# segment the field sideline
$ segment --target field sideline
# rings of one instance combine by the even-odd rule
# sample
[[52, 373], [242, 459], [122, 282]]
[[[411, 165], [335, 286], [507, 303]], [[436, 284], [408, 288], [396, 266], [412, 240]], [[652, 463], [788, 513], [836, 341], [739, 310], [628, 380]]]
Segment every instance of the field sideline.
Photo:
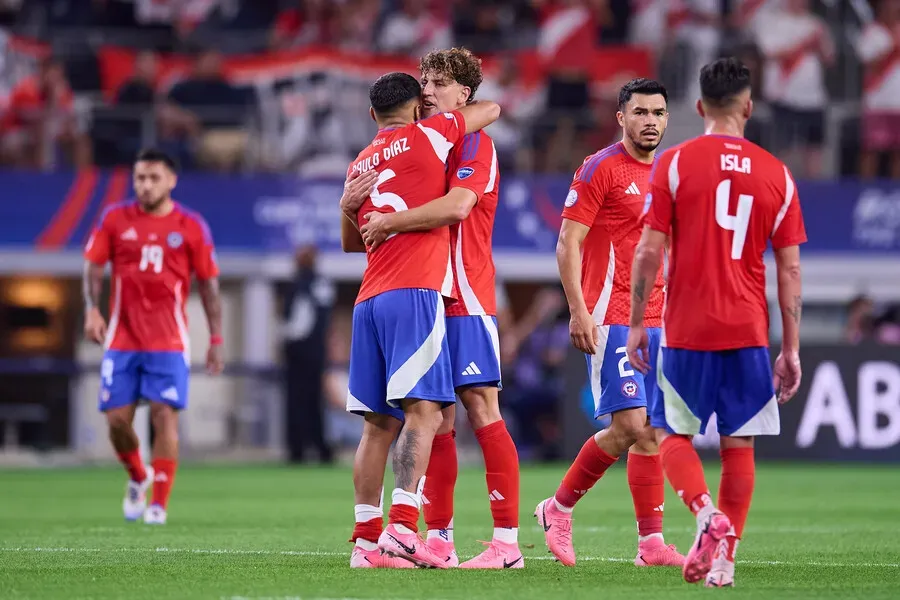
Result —
[[[634, 568], [635, 532], [624, 467], [616, 466], [577, 508], [573, 525], [579, 565], [569, 570], [548, 559], [542, 534], [531, 515], [534, 505], [554, 490], [564, 466], [526, 468], [522, 473], [522, 545], [527, 568], [509, 572], [435, 571], [351, 571], [348, 566], [353, 512], [351, 478], [348, 469], [268, 467], [185, 467], [179, 472], [170, 506], [168, 526], [160, 528], [125, 523], [120, 516], [124, 476], [118, 469], [0, 471], [0, 598], [66, 599], [259, 598], [437, 600], [487, 598], [544, 599], [687, 598], [722, 593], [731, 598], [899, 598], [900, 592], [900, 478], [896, 467], [796, 465], [761, 465], [757, 475], [757, 492], [738, 557], [737, 586], [734, 590], [707, 590], [681, 582], [679, 570]], [[483, 476], [476, 468], [462, 471], [456, 495], [456, 542], [462, 560], [479, 552], [478, 540], [490, 538], [490, 516]], [[666, 517], [666, 539], [684, 550], [693, 538], [693, 519], [669, 489]], [[712, 472], [709, 481], [716, 488], [719, 473]]]

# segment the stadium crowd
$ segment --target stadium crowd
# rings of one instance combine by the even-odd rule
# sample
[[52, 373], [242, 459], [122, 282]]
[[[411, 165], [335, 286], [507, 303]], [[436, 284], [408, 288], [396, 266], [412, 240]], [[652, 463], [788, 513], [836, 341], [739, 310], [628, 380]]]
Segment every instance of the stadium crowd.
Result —
[[[504, 117], [491, 128], [505, 172], [570, 172], [587, 150], [606, 145], [616, 134], [609, 92], [640, 70], [654, 71], [672, 92], [674, 124], [667, 143], [675, 143], [696, 133], [678, 128], [679, 103], [685, 116], [691, 115], [698, 67], [720, 54], [738, 54], [753, 68], [758, 117], [748, 136], [785, 157], [799, 177], [816, 178], [839, 173], [900, 176], [900, 114], [900, 61], [900, 0], [882, 0], [868, 4], [801, 0], [459, 0], [450, 3], [421, 0], [192, 0], [180, 2], [153, 0], [4, 0], [0, 6], [0, 157], [5, 164], [36, 167], [128, 164], [138, 147], [151, 140], [177, 154], [188, 167], [223, 171], [250, 170], [293, 171], [305, 175], [336, 175], [368, 140], [372, 123], [346, 118], [335, 101], [336, 94], [353, 95], [338, 104], [352, 107], [365, 102], [364, 88], [333, 76], [342, 65], [324, 66], [303, 81], [281, 82], [295, 93], [277, 98], [283, 122], [273, 127], [261, 116], [272, 107], [257, 87], [237, 85], [223, 64], [232, 55], [248, 56], [326, 48], [356, 56], [386, 55], [416, 57], [431, 48], [463, 45], [496, 61], [479, 94], [504, 104]], [[109, 68], [101, 56], [106, 47], [128, 48], [140, 53], [112, 90], [105, 82]], [[165, 55], [192, 55], [193, 65], [176, 80], [163, 76]], [[627, 62], [648, 56], [647, 68], [620, 63], [609, 77], [598, 77], [596, 61]], [[634, 55], [596, 55], [609, 48], [635, 50]], [[20, 60], [25, 39], [31, 61]], [[524, 51], [537, 59], [526, 63], [519, 59]], [[537, 64], [538, 86], [529, 71]]]

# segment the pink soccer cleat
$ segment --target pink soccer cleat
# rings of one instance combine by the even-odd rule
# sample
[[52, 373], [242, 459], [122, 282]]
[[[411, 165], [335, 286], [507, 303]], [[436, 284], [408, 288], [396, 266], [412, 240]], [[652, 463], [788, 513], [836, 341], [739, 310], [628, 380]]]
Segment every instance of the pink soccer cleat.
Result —
[[382, 533], [378, 542], [378, 547], [388, 555], [408, 561], [420, 567], [427, 568], [448, 568], [447, 562], [443, 557], [436, 555], [416, 533], [400, 533], [394, 524], [389, 524]]
[[547, 547], [559, 562], [566, 566], [575, 566], [576, 558], [572, 542], [572, 514], [561, 511], [557, 508], [554, 497], [550, 497], [537, 505], [534, 515], [537, 519], [539, 525], [543, 528]]
[[441, 538], [432, 537], [426, 540], [427, 547], [437, 556], [444, 558], [448, 568], [455, 568], [459, 566], [459, 559], [453, 542], [448, 541]]
[[675, 545], [666, 545], [664, 541], [661, 537], [654, 536], [639, 543], [638, 553], [634, 561], [635, 565], [640, 567], [663, 566], [683, 567], [685, 561], [685, 557], [677, 551]]
[[733, 528], [727, 516], [723, 513], [716, 511], [699, 524], [699, 529], [693, 545], [686, 558], [683, 568], [683, 578], [689, 583], [696, 583], [706, 578], [712, 567], [713, 560], [719, 544]]
[[491, 542], [481, 542], [487, 546], [486, 550], [477, 556], [459, 565], [462, 569], [506, 569], [513, 568], [517, 569], [524, 568], [524, 558], [517, 544], [509, 544], [494, 540]]
[[415, 568], [414, 564], [408, 561], [393, 557], [383, 554], [379, 549], [367, 550], [355, 545], [351, 555], [350, 568]]
[[729, 535], [719, 543], [712, 565], [711, 569], [706, 578], [705, 583], [705, 587], [734, 587], [734, 579], [735, 563], [733, 559], [729, 557], [729, 543], [731, 541], [736, 546], [738, 540]]

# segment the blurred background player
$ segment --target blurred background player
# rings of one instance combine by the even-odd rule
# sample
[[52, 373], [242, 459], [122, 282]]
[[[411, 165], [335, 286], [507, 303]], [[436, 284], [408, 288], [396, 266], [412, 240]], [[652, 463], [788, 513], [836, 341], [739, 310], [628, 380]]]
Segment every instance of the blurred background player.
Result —
[[[628, 452], [627, 475], [633, 499], [639, 536], [636, 566], [680, 566], [684, 559], [673, 546], [664, 544], [663, 532], [664, 479], [656, 445], [647, 422], [647, 402], [656, 389], [655, 381], [632, 371], [625, 357], [629, 303], [630, 264], [641, 232], [640, 218], [656, 149], [664, 136], [668, 118], [666, 88], [654, 80], [635, 79], [623, 86], [619, 94], [617, 117], [623, 140], [588, 157], [576, 173], [565, 203], [557, 251], [559, 270], [571, 313], [570, 332], [573, 345], [586, 355], [590, 383], [595, 407], [595, 418], [612, 415], [610, 425], [587, 440], [554, 495], [538, 504], [535, 515], [543, 528], [549, 550], [567, 567], [576, 563], [571, 530], [572, 510], [579, 500], [624, 453]], [[648, 319], [654, 349], [659, 345], [664, 283], [661, 267], [654, 275]]]
[[[192, 274], [196, 275], [210, 331], [207, 369], [215, 375], [223, 369], [222, 346], [222, 323], [217, 266], [211, 232], [202, 217], [172, 200], [171, 193], [177, 183], [176, 164], [168, 155], [153, 149], [140, 152], [134, 165], [133, 182], [137, 201], [114, 205], [104, 213], [86, 245], [84, 270], [85, 334], [91, 340], [104, 345], [99, 406], [108, 420], [110, 441], [130, 477], [122, 507], [126, 520], [142, 519], [149, 524], [166, 524], [167, 506], [175, 475], [178, 455], [178, 412], [187, 407], [190, 364], [185, 301], [189, 294]], [[150, 418], [154, 433], [151, 467], [145, 466], [140, 455], [138, 438], [132, 424], [138, 401], [150, 401]], [[109, 327], [99, 309], [106, 263], [112, 262], [112, 277]], [[152, 482], [152, 504], [146, 508], [146, 494]]]
[[[501, 416], [498, 393], [501, 386], [499, 335], [496, 313], [495, 278], [491, 239], [498, 200], [499, 178], [497, 155], [492, 139], [483, 131], [468, 134], [462, 144], [454, 147], [447, 164], [447, 196], [408, 211], [375, 214], [362, 228], [363, 240], [374, 248], [390, 234], [407, 231], [425, 231], [450, 224], [453, 273], [458, 301], [446, 307], [447, 336], [453, 370], [453, 385], [462, 402], [484, 457], [489, 500], [494, 523], [493, 540], [482, 554], [460, 565], [453, 541], [453, 496], [458, 473], [454, 404], [444, 409], [444, 421], [434, 440], [423, 496], [426, 501], [423, 510], [428, 531], [427, 543], [436, 554], [447, 557], [448, 565], [466, 568], [523, 568], [524, 560], [518, 546], [519, 471], [517, 450]], [[429, 52], [420, 62], [423, 90], [423, 111], [426, 116], [459, 109], [471, 101], [482, 80], [481, 61], [465, 48]], [[368, 192], [359, 180], [347, 184], [361, 190], [356, 206]]]
[[[449, 230], [446, 226], [429, 231], [403, 233], [367, 253], [367, 265], [354, 310], [347, 409], [367, 417], [354, 468], [357, 525], [353, 534], [356, 544], [350, 566], [386, 566], [376, 549], [421, 566], [447, 568], [446, 559], [433, 553], [416, 535], [425, 474], [434, 436], [444, 420], [440, 409], [455, 401], [444, 317], [444, 298], [453, 295]], [[469, 134], [491, 123], [499, 116], [499, 106], [492, 103], [473, 104], [451, 113], [440, 113], [419, 123], [421, 88], [417, 80], [404, 73], [391, 73], [376, 80], [370, 91], [371, 111], [380, 131], [349, 168], [348, 173], [378, 170], [377, 184], [353, 221], [342, 219], [342, 244], [346, 250], [359, 249], [359, 229], [378, 209], [408, 210], [442, 196], [446, 190], [445, 171], [449, 152]], [[394, 454], [393, 465], [395, 481], [388, 527], [381, 532], [381, 484], [390, 443], [403, 422]]]
[[[780, 431], [778, 402], [787, 402], [797, 391], [800, 382], [799, 325], [802, 307], [799, 244], [807, 241], [796, 186], [786, 165], [742, 136], [752, 110], [749, 69], [738, 60], [728, 58], [706, 65], [700, 73], [701, 98], [696, 106], [708, 133], [664, 152], [656, 166], [648, 195], [644, 231], [634, 259], [628, 357], [635, 369], [648, 374], [653, 348], [645, 328], [647, 307], [661, 263], [667, 235], [671, 235], [672, 256], [668, 275], [664, 341], [657, 370], [661, 393], [650, 412], [666, 475], [679, 496], [697, 517], [698, 535], [682, 570], [687, 581], [696, 582], [706, 577], [707, 587], [733, 586], [735, 549], [742, 534], [754, 487], [754, 435], [777, 435]], [[770, 240], [774, 250], [783, 327], [782, 353], [776, 358], [774, 383], [768, 349], [768, 315], [763, 254]], [[718, 508], [713, 504], [698, 455], [691, 442], [692, 436], [704, 433], [711, 414], [716, 413], [722, 461]]]

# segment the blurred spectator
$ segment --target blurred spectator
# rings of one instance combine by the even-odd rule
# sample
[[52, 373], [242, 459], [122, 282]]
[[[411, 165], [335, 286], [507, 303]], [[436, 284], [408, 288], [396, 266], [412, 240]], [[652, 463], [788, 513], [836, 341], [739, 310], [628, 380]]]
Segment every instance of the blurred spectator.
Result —
[[0, 27], [13, 25], [16, 21], [24, 0], [0, 0]]
[[71, 165], [79, 167], [91, 164], [90, 140], [80, 128], [74, 109], [74, 99], [61, 62], [52, 57], [41, 61], [37, 75], [23, 80], [12, 90], [6, 111], [0, 121], [0, 161], [6, 164], [34, 168], [47, 167], [55, 164], [57, 155], [60, 150], [67, 153]]
[[384, 52], [394, 54], [405, 54], [410, 56], [419, 57], [436, 48], [449, 48], [452, 44], [451, 28], [448, 20], [432, 11], [424, 0], [401, 0], [401, 8], [387, 17], [380, 35], [378, 47]]
[[456, 39], [456, 43], [471, 50], [476, 54], [491, 53], [504, 49], [510, 40], [509, 36], [514, 16], [507, 4], [499, 0], [465, 0], [457, 3], [454, 9], [453, 35]]
[[499, 71], [495, 76], [486, 75], [485, 79], [479, 88], [477, 97], [494, 101], [504, 107], [500, 119], [485, 130], [493, 138], [497, 152], [501, 171], [511, 168], [522, 167], [521, 161], [517, 161], [517, 156], [527, 143], [525, 137], [546, 102], [544, 91], [538, 86], [533, 85], [529, 87], [523, 84], [514, 56], [502, 59]]
[[270, 44], [275, 49], [285, 49], [320, 44], [328, 44], [336, 41], [338, 33], [338, 3], [327, 0], [296, 0], [294, 6], [283, 11], [278, 15], [271, 34]]
[[702, 67], [716, 58], [721, 44], [723, 31], [722, 6], [720, 0], [682, 0], [678, 2], [669, 2], [668, 26], [675, 31], [674, 38], [689, 50], [687, 61], [683, 62], [687, 69], [687, 101], [693, 103], [700, 97], [699, 74]]
[[789, 164], [797, 176], [817, 178], [822, 175], [822, 149], [825, 139], [825, 111], [828, 99], [823, 70], [835, 62], [835, 46], [824, 21], [811, 12], [809, 0], [784, 0], [782, 7], [762, 16], [756, 38], [766, 62], [764, 77], [764, 95], [772, 103], [773, 119], [773, 142], [770, 148]]
[[334, 447], [355, 449], [362, 433], [363, 419], [346, 411], [346, 404], [349, 381], [349, 368], [352, 321], [352, 311], [348, 310], [334, 313], [328, 333], [326, 351], [328, 363], [325, 372], [324, 391], [326, 402], [325, 420], [328, 442]]
[[863, 94], [862, 136], [863, 152], [860, 158], [860, 175], [867, 178], [875, 177], [878, 173], [881, 154], [889, 154], [889, 173], [892, 178], [900, 180], [900, 0], [880, 0], [875, 7], [876, 20], [867, 26], [858, 42], [857, 50], [865, 69], [865, 76]]
[[347, 0], [342, 5], [339, 15], [339, 26], [338, 45], [341, 49], [366, 52], [375, 46], [376, 30], [381, 9], [379, 0]]
[[166, 128], [176, 135], [196, 137], [197, 149], [197, 161], [203, 166], [220, 171], [234, 170], [243, 160], [249, 141], [249, 134], [244, 123], [248, 115], [249, 99], [246, 92], [235, 87], [226, 80], [222, 70], [222, 57], [216, 50], [206, 50], [197, 57], [191, 75], [174, 86], [170, 92], [163, 115]]
[[528, 311], [501, 343], [501, 349], [505, 345], [514, 350], [504, 349], [505, 353], [513, 352], [516, 357], [507, 388], [503, 393], [503, 405], [513, 416], [516, 445], [523, 459], [555, 460], [559, 458], [559, 438], [557, 408], [559, 400], [564, 394], [564, 362], [570, 346], [568, 327], [568, 315], [563, 294], [557, 287], [549, 287], [539, 291]]
[[851, 344], [857, 344], [863, 341], [871, 339], [874, 327], [874, 304], [871, 299], [861, 294], [849, 302], [847, 309], [847, 320], [844, 332], [844, 340]]
[[881, 344], [890, 345], [900, 345], [900, 305], [894, 304], [886, 309], [884, 313], [877, 318], [874, 323], [874, 336], [876, 341]]
[[333, 282], [319, 273], [316, 267], [316, 246], [305, 246], [296, 252], [296, 274], [284, 303], [284, 364], [286, 376], [286, 395], [285, 434], [291, 462], [302, 462], [306, 449], [313, 448], [317, 450], [321, 462], [325, 463], [333, 461], [332, 451], [325, 439], [324, 410], [325, 395], [323, 389], [326, 364], [325, 348], [331, 313], [335, 300], [336, 292]]
[[132, 137], [141, 137], [142, 121], [154, 108], [156, 94], [155, 89], [158, 67], [157, 59], [153, 52], [146, 51], [138, 54], [135, 60], [135, 67], [133, 76], [121, 86], [117, 92], [115, 101], [118, 106], [133, 108], [135, 112], [135, 119], [127, 121], [127, 130], [123, 130], [123, 134]]

